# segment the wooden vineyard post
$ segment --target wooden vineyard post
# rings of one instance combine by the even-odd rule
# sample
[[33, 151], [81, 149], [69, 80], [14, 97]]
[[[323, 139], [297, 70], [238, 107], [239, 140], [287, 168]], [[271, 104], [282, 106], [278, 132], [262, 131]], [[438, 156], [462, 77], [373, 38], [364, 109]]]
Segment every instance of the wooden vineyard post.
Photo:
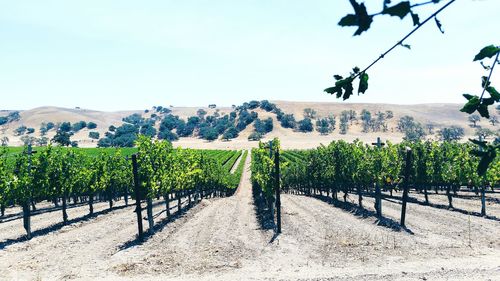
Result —
[[143, 230], [142, 217], [141, 196], [140, 186], [138, 174], [137, 159], [137, 155], [133, 153], [132, 158], [133, 169], [134, 185], [135, 196], [136, 202], [136, 206], [135, 211], [137, 216], [138, 230], [138, 239], [143, 242]]
[[407, 206], [409, 187], [409, 179], [411, 166], [411, 162], [412, 152], [411, 148], [407, 147], [406, 152], [406, 161], [404, 179], [404, 186], [402, 202], [401, 219], [400, 225], [405, 228], [406, 205]]
[[486, 216], [486, 207], [485, 190], [485, 185], [483, 184], [481, 188], [481, 216]]
[[277, 233], [281, 233], [281, 210], [280, 189], [280, 154], [278, 149], [275, 153], [275, 180], [276, 200], [276, 204], [277, 224]]
[[[375, 183], [375, 202], [374, 207], [376, 211], [378, 217], [382, 217], [382, 203], [381, 199], [382, 199], [381, 189], [378, 183]], [[372, 143], [372, 145], [374, 145], [379, 149], [386, 144], [384, 143], [382, 143], [380, 137], [377, 137], [377, 141], [376, 143]]]
[[[27, 240], [32, 238], [31, 227], [31, 209], [30, 211], [31, 196], [28, 196], [25, 200], [22, 207], [23, 213], [23, 225], [25, 229], [27, 234], [26, 236]], [[28, 158], [28, 176], [31, 177], [32, 163], [32, 154], [37, 152], [35, 152], [32, 148], [32, 144], [28, 144], [27, 150]], [[31, 193], [31, 189], [29, 193], [30, 195]]]

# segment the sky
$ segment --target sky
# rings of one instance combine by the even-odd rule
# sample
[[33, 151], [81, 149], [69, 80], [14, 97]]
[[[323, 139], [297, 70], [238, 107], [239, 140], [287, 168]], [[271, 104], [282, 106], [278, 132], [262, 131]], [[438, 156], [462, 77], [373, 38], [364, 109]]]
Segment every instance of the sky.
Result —
[[[347, 75], [353, 66], [365, 67], [413, 28], [410, 16], [400, 21], [398, 17], [378, 16], [367, 33], [353, 37], [354, 29], [337, 26], [338, 21], [353, 10], [348, 0], [161, 0], [138, 1], [118, 0], [18, 0], [14, 1], [2, 0], [0, 6], [0, 109], [29, 109], [41, 106], [78, 107], [109, 111], [150, 108], [155, 105], [195, 106], [240, 104], [252, 100], [278, 100], [343, 102], [322, 91], [334, 83], [333, 74]], [[480, 77], [486, 73], [473, 58], [483, 46], [499, 43], [500, 0], [458, 0], [438, 16], [446, 33], [441, 34], [434, 22], [429, 22], [405, 43], [412, 45], [410, 50], [399, 47], [370, 70], [369, 89], [365, 95], [351, 97], [350, 102], [411, 104], [420, 103], [464, 103], [463, 93], [479, 94], [481, 90]], [[420, 7], [417, 10], [422, 20], [446, 2]], [[383, 0], [366, 0], [369, 12], [380, 12]], [[492, 78], [493, 85], [500, 84], [500, 69]]]

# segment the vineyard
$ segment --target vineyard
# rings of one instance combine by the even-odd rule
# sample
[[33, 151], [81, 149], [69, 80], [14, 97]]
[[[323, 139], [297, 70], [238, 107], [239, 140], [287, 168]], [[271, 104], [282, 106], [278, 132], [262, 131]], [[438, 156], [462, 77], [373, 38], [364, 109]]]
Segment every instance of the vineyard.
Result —
[[174, 148], [169, 142], [140, 137], [134, 149], [81, 149], [54, 147], [34, 148], [5, 148], [0, 155], [0, 189], [2, 209], [0, 226], [0, 280], [23, 279], [94, 279], [239, 280], [244, 276], [252, 280], [322, 280], [331, 278], [349, 280], [450, 279], [485, 279], [496, 274], [500, 245], [496, 239], [500, 214], [499, 177], [500, 162], [497, 157], [483, 177], [476, 172], [481, 160], [473, 154], [473, 145], [449, 142], [383, 143], [379, 140], [373, 144], [338, 141], [310, 150], [282, 150], [278, 138], [251, 151], [219, 150], [201, 150]]
[[[153, 228], [155, 216], [152, 212], [153, 200], [163, 199], [167, 219], [171, 216], [171, 201], [176, 200], [178, 213], [182, 206], [181, 200], [187, 199], [186, 206], [190, 207], [203, 198], [227, 196], [231, 195], [239, 184], [243, 168], [244, 159], [236, 166], [237, 159], [246, 158], [246, 152], [236, 151], [220, 151], [214, 150], [206, 151], [186, 149], [174, 149], [169, 142], [153, 141], [145, 137], [139, 139], [137, 150], [126, 150], [102, 149], [98, 154], [95, 149], [89, 151], [48, 146], [35, 152], [31, 147], [25, 147], [22, 151], [10, 149], [0, 150], [0, 204], [1, 208], [0, 221], [12, 219], [19, 215], [15, 213], [6, 216], [6, 207], [20, 206], [22, 210], [23, 224], [28, 239], [32, 238], [31, 217], [50, 211], [60, 210], [62, 225], [70, 223], [68, 216], [68, 208], [88, 204], [88, 213], [86, 217], [94, 216], [94, 204], [98, 202], [108, 202], [109, 210], [113, 209], [115, 202], [122, 200], [126, 206], [139, 195], [142, 201], [146, 201], [147, 216], [150, 232]], [[131, 155], [135, 152], [137, 157], [138, 184], [134, 185], [134, 178]], [[141, 204], [136, 202], [138, 210], [142, 210]], [[38, 204], [43, 205], [42, 209], [37, 208]], [[48, 206], [49, 201], [54, 207]]]
[[[270, 212], [274, 212], [272, 203], [276, 201], [275, 191], [277, 187], [286, 193], [314, 196], [324, 196], [338, 203], [340, 193], [345, 204], [350, 195], [357, 197], [357, 206], [363, 209], [363, 197], [367, 196], [375, 199], [374, 206], [377, 216], [382, 217], [382, 198], [400, 198], [405, 206], [408, 201], [425, 205], [434, 205], [429, 199], [429, 194], [445, 193], [448, 202], [446, 208], [453, 209], [453, 198], [464, 196], [458, 193], [475, 194], [481, 202], [481, 209], [474, 212], [487, 217], [485, 193], [494, 193], [500, 186], [500, 160], [498, 156], [485, 174], [481, 176], [477, 173], [481, 158], [474, 156], [474, 145], [454, 142], [425, 142], [393, 144], [389, 142], [385, 145], [379, 141], [370, 145], [357, 141], [350, 143], [340, 140], [313, 150], [296, 150], [284, 151], [277, 162], [275, 158], [279, 149], [279, 141], [275, 140], [267, 144], [261, 143], [258, 149], [253, 150], [252, 177], [254, 186], [261, 190], [262, 200], [266, 201]], [[273, 177], [276, 163], [281, 167], [280, 181], [278, 185]], [[418, 194], [412, 198], [408, 197], [409, 191]], [[394, 193], [404, 193], [398, 197]]]

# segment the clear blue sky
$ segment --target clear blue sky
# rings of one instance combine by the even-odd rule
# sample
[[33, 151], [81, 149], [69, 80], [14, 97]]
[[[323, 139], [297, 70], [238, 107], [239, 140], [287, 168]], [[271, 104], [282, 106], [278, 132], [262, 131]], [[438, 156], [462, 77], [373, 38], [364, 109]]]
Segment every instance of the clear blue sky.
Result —
[[[409, 17], [402, 21], [397, 18], [377, 17], [370, 30], [359, 37], [351, 37], [355, 29], [336, 26], [339, 19], [352, 10], [347, 0], [240, 0], [198, 0], [156, 1], [94, 0], [66, 1], [17, 0], [0, 2], [0, 81], [1, 109], [26, 109], [47, 105], [90, 108], [103, 110], [142, 109], [155, 105], [196, 106], [214, 103], [221, 105], [239, 104], [253, 99], [319, 101], [338, 101], [322, 91], [333, 83], [332, 74], [345, 74], [353, 66], [364, 67], [411, 29], [412, 23]], [[424, 103], [433, 102], [463, 102], [462, 92], [479, 93], [482, 66], [471, 61], [479, 49], [487, 44], [500, 44], [500, 0], [458, 0], [440, 15], [446, 34], [440, 33], [433, 22], [425, 26], [407, 42], [413, 49], [399, 48], [370, 71], [370, 88], [366, 95], [352, 97], [352, 102]], [[379, 10], [383, 0], [368, 0], [370, 11]], [[419, 10], [421, 19], [439, 6], [425, 6]], [[500, 86], [500, 68], [493, 78], [493, 82]]]

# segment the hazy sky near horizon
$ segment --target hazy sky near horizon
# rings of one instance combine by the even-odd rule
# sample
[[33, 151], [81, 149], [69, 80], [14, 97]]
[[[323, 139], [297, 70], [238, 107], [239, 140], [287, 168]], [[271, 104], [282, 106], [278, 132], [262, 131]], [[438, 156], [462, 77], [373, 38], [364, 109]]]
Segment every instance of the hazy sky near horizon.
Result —
[[[401, 21], [397, 18], [385, 16], [376, 17], [371, 30], [353, 38], [354, 28], [341, 28], [336, 23], [352, 9], [347, 0], [241, 0], [153, 0], [149, 1], [101, 0], [59, 1], [20, 0], [0, 2], [0, 109], [28, 109], [45, 105], [88, 108], [104, 110], [144, 109], [156, 105], [195, 106], [240, 104], [253, 99], [342, 102], [322, 91], [334, 83], [332, 74], [346, 74], [354, 65], [363, 68], [413, 28], [410, 16]], [[438, 16], [446, 33], [441, 35], [434, 22], [428, 23], [406, 42], [412, 49], [398, 48], [368, 72], [370, 76], [369, 89], [365, 95], [352, 97], [350, 102], [419, 103], [440, 102], [463, 103], [462, 93], [478, 94], [481, 90], [480, 77], [486, 74], [479, 64], [471, 60], [484, 45], [499, 44], [500, 0], [458, 0]], [[440, 4], [418, 8], [421, 20], [438, 8]], [[383, 0], [368, 0], [369, 11], [379, 11]], [[493, 76], [493, 84], [500, 85], [500, 68]]]

